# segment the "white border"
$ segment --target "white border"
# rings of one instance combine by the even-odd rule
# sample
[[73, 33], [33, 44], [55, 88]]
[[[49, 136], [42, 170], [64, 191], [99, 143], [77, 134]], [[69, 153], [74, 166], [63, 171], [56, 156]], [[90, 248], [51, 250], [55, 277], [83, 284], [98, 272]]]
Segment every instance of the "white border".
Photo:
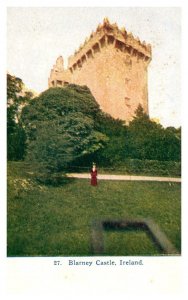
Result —
[[[174, 258], [162, 259], [158, 275], [155, 271], [159, 265], [159, 261], [152, 258], [146, 258], [146, 264], [149, 263], [150, 273], [154, 275], [154, 280], [162, 285], [167, 285], [171, 282], [170, 277], [174, 270], [180, 275], [180, 281], [183, 284], [177, 294], [172, 292], [175, 287], [167, 287], [170, 289], [164, 290], [156, 289], [157, 285], [153, 284], [153, 290], [151, 285], [145, 286], [142, 279], [147, 276], [147, 270], [141, 272], [138, 270], [132, 273], [127, 272], [123, 273], [116, 271], [113, 274], [111, 269], [93, 274], [89, 272], [75, 269], [66, 275], [62, 270], [57, 271], [51, 265], [52, 259], [19, 259], [15, 260], [6, 258], [6, 234], [1, 235], [1, 250], [0, 254], [2, 279], [3, 287], [0, 291], [4, 293], [4, 299], [26, 299], [35, 297], [40, 294], [40, 299], [46, 299], [48, 293], [55, 299], [60, 298], [69, 299], [74, 295], [74, 299], [80, 297], [84, 299], [112, 298], [125, 299], [128, 292], [130, 298], [141, 299], [144, 294], [144, 299], [158, 299], [159, 295], [161, 299], [185, 299], [187, 295], [187, 281], [186, 276], [188, 268], [187, 257], [188, 244], [187, 237], [187, 204], [186, 200], [187, 188], [185, 183], [187, 170], [187, 145], [186, 141], [188, 132], [186, 116], [188, 99], [187, 94], [187, 82], [188, 78], [187, 69], [187, 56], [188, 50], [187, 41], [188, 31], [187, 33], [188, 23], [187, 6], [186, 1], [161, 1], [134, 1], [103, 1], [101, 6], [101, 1], [68, 1], [47, 1], [43, 0], [39, 1], [35, 0], [30, 1], [18, 0], [9, 0], [5, 2], [1, 3], [1, 41], [0, 53], [1, 75], [0, 79], [1, 83], [1, 98], [0, 105], [1, 116], [0, 120], [1, 136], [0, 134], [1, 144], [1, 201], [0, 212], [1, 228], [4, 234], [6, 231], [6, 133], [5, 127], [6, 117], [5, 113], [6, 103], [2, 101], [6, 98], [5, 85], [6, 59], [6, 7], [17, 7], [21, 6], [34, 7], [82, 6], [91, 7], [119, 7], [123, 6], [128, 7], [169, 7], [176, 6], [182, 8], [182, 23], [183, 33], [182, 38], [183, 42], [182, 47], [182, 75], [183, 127], [183, 190], [182, 195], [183, 199], [182, 212], [182, 226], [183, 246], [181, 258]], [[12, 284], [19, 279], [18, 289], [14, 290], [12, 294], [6, 290], [5, 284]], [[113, 292], [109, 295], [108, 291], [111, 291], [111, 285], [117, 285]], [[124, 286], [118, 285], [118, 281], [124, 282]], [[21, 279], [23, 282], [23, 290], [20, 285]], [[174, 285], [179, 284], [174, 280]], [[128, 282], [130, 288], [126, 288]], [[88, 280], [90, 284], [87, 287]]]

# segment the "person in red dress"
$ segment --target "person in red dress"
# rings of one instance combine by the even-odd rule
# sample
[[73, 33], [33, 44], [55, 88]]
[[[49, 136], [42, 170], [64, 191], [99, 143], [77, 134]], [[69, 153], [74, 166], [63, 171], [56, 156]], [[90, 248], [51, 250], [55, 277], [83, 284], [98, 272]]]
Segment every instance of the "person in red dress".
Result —
[[93, 166], [90, 172], [91, 176], [91, 185], [93, 186], [97, 186], [97, 170], [96, 165], [97, 164], [93, 163]]

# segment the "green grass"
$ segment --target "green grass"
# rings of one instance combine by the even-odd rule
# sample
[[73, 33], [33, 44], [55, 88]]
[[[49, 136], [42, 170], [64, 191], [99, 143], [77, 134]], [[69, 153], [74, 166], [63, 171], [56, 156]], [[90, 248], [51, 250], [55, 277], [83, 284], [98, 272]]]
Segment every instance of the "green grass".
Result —
[[[75, 179], [64, 185], [57, 187], [40, 185], [36, 183], [22, 170], [15, 164], [11, 163], [8, 166], [8, 222], [7, 226], [8, 234], [8, 256], [88, 256], [92, 255], [91, 248], [91, 237], [92, 221], [96, 219], [150, 218], [157, 223], [177, 249], [181, 251], [181, 188], [179, 183], [155, 182], [105, 181], [100, 181], [97, 187], [90, 186], [89, 181], [82, 179]], [[131, 231], [127, 232], [104, 232], [105, 248], [105, 255], [157, 255], [161, 254], [152, 243], [144, 231]]]
[[132, 231], [118, 232], [119, 231], [109, 232], [105, 233], [105, 241], [104, 245], [106, 256], [109, 252], [112, 256], [117, 254], [122, 256], [131, 254], [132, 256], [137, 255], [157, 255], [161, 253], [157, 246], [153, 244], [152, 240], [148, 237], [147, 233], [141, 230], [134, 230], [136, 231]]

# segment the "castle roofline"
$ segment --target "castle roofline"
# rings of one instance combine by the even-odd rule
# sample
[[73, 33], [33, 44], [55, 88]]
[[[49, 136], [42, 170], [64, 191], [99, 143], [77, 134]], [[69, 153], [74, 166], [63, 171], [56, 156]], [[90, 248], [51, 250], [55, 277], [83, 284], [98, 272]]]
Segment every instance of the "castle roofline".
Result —
[[146, 43], [145, 41], [141, 42], [139, 38], [135, 38], [132, 33], [127, 33], [126, 29], [125, 28], [119, 29], [118, 25], [115, 23], [111, 24], [108, 18], [104, 18], [103, 23], [98, 25], [95, 32], [93, 30], [91, 33], [89, 37], [90, 38], [86, 38], [84, 44], [80, 45], [79, 49], [75, 51], [74, 55], [70, 56], [68, 60], [68, 64], [70, 68], [71, 66], [83, 56], [84, 56], [86, 52], [102, 39], [105, 36], [112, 36], [117, 40], [123, 43], [127, 46], [132, 48], [143, 54], [145, 56], [149, 58], [151, 58], [151, 45]]

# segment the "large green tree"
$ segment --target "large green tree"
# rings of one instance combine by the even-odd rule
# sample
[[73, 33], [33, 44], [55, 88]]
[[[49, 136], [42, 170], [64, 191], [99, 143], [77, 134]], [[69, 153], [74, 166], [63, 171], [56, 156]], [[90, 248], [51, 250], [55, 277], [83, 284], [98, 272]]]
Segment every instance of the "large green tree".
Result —
[[99, 106], [95, 100], [87, 87], [80, 87], [76, 85], [68, 85], [67, 87], [61, 88], [52, 88], [44, 92], [23, 109], [21, 119], [24, 124], [28, 140], [27, 160], [34, 163], [38, 163], [42, 167], [43, 171], [52, 173], [64, 170], [76, 161], [76, 160], [93, 153], [104, 146], [107, 140], [107, 136], [99, 131], [96, 127], [95, 120], [96, 116], [100, 111]]

